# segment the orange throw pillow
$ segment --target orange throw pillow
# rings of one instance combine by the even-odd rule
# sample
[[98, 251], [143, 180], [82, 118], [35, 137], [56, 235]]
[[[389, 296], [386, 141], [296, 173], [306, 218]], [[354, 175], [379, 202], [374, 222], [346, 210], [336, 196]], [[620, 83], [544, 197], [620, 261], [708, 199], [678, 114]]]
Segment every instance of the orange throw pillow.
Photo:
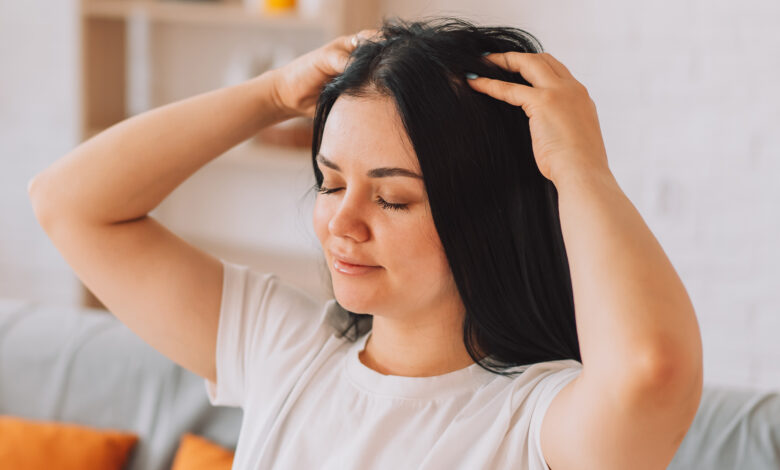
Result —
[[138, 440], [138, 436], [132, 433], [114, 430], [104, 430], [76, 424], [34, 420], [5, 415], [0, 415], [0, 467], [9, 469], [44, 470], [55, 468], [59, 470], [81, 470], [87, 468], [97, 470], [121, 470]]
[[171, 470], [231, 470], [234, 456], [234, 452], [224, 448], [202, 437], [189, 433], [185, 433], [182, 437], [172, 465]]

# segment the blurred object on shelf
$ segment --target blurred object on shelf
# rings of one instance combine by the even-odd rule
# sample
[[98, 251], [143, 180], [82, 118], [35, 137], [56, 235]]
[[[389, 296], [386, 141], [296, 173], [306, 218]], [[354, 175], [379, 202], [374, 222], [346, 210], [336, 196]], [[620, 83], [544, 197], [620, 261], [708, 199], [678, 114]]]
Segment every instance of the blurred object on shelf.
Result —
[[264, 0], [264, 11], [268, 13], [289, 12], [295, 10], [296, 4], [296, 0]]
[[248, 11], [252, 13], [279, 14], [277, 13], [286, 14], [294, 13], [296, 10], [296, 0], [243, 0], [244, 8]]
[[296, 0], [296, 10], [302, 17], [307, 18], [315, 18], [319, 17], [322, 13], [322, 0]]
[[306, 148], [311, 148], [313, 132], [313, 119], [306, 117], [296, 117], [266, 128], [257, 133], [253, 139], [257, 143], [265, 145], [272, 145], [305, 149]]
[[285, 65], [295, 59], [299, 55], [293, 47], [289, 45], [282, 44], [278, 44], [273, 47], [272, 57], [271, 61], [270, 68], [275, 69], [279, 68]]
[[275, 54], [272, 55], [269, 51], [250, 52], [242, 49], [232, 52], [228, 65], [224, 71], [222, 81], [223, 86], [229, 86], [241, 83], [260, 75], [264, 72], [275, 67], [273, 66]]

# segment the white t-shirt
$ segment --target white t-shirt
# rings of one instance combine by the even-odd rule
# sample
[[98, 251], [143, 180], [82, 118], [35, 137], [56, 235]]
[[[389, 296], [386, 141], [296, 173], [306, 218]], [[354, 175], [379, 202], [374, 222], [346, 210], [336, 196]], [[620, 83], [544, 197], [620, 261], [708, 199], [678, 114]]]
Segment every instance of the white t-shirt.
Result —
[[525, 372], [511, 378], [488, 372], [476, 364], [436, 377], [407, 377], [382, 374], [367, 367], [357, 358], [371, 332], [364, 334], [354, 343], [335, 335], [348, 320], [347, 313], [332, 299], [322, 303], [274, 275], [223, 260], [224, 274], [216, 354], [217, 383], [204, 379], [211, 405], [242, 407], [243, 417], [232, 469], [359, 469], [363, 470], [434, 469], [506, 469], [547, 470], [539, 439], [542, 417], [555, 394], [581, 372], [582, 364], [574, 360], [552, 361], [517, 367]]

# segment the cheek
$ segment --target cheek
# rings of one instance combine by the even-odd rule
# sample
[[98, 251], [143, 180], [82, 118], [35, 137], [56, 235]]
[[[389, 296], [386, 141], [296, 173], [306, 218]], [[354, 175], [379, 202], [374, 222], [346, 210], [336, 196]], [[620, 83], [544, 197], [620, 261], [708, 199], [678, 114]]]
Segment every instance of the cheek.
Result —
[[425, 276], [438, 276], [449, 270], [448, 264], [439, 238], [432, 220], [428, 217], [424, 217], [418, 220], [408, 224], [401, 231], [397, 226], [392, 230], [396, 230], [392, 238], [398, 242], [394, 244], [394, 251], [399, 254], [399, 260], [406, 265], [412, 277]]
[[329, 230], [328, 225], [332, 215], [334, 208], [329, 205], [327, 200], [321, 197], [316, 197], [312, 214], [312, 224], [316, 235], [322, 244], [329, 236]]
[[447, 276], [449, 273], [449, 267], [444, 250], [437, 233], [432, 223], [424, 235], [424, 242], [427, 247], [429, 255], [429, 262], [431, 265], [431, 269], [435, 269], [440, 276]]

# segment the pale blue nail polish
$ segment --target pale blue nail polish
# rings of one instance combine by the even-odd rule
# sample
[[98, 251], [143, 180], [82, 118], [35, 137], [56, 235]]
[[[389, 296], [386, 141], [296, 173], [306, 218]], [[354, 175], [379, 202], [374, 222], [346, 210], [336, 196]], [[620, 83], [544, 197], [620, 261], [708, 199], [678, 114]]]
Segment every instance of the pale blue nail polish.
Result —
[[480, 55], [482, 56], [486, 56], [492, 53], [488, 51], [489, 52], [484, 52]]
[[467, 72], [465, 75], [467, 79], [474, 79], [478, 78], [478, 75], [474, 73], [470, 72]]

